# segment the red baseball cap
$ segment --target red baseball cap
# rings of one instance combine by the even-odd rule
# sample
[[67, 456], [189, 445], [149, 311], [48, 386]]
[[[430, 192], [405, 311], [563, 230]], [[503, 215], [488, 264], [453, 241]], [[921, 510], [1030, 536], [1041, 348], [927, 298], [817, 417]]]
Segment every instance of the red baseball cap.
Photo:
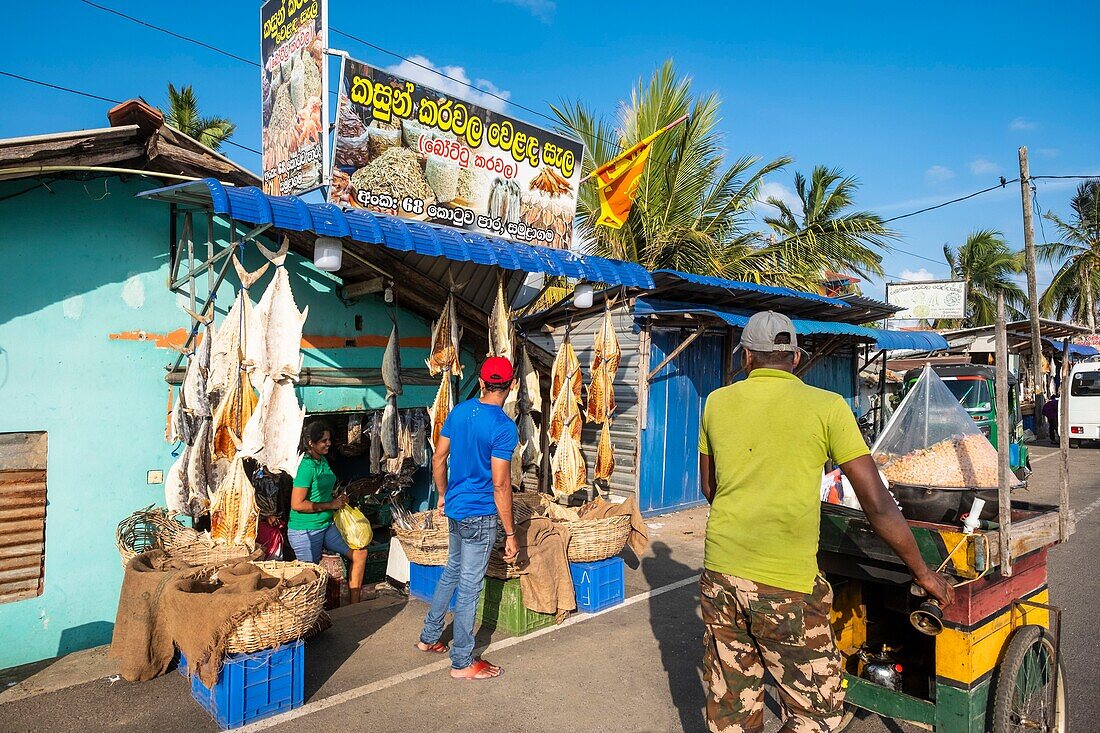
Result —
[[505, 384], [511, 382], [514, 376], [514, 371], [511, 363], [506, 357], [488, 357], [482, 365], [480, 372], [480, 379], [489, 384]]

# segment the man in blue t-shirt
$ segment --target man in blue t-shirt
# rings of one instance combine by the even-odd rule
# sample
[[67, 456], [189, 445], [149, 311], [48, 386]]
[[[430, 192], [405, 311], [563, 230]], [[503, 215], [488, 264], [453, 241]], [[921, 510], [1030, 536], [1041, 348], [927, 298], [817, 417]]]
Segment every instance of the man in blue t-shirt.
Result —
[[449, 649], [440, 642], [446, 612], [456, 588], [458, 592], [454, 609], [451, 677], [458, 679], [491, 679], [501, 675], [504, 669], [473, 657], [475, 643], [473, 629], [475, 613], [490, 554], [497, 537], [498, 517], [506, 535], [504, 560], [514, 559], [518, 551], [512, 515], [511, 459], [518, 442], [517, 425], [501, 409], [510, 391], [515, 388], [514, 371], [509, 359], [491, 356], [483, 364], [480, 373], [481, 396], [456, 405], [447, 418], [434, 449], [433, 476], [439, 497], [438, 509], [447, 516], [449, 531], [449, 552], [448, 563], [438, 584], [416, 648], [426, 652], [443, 653]]

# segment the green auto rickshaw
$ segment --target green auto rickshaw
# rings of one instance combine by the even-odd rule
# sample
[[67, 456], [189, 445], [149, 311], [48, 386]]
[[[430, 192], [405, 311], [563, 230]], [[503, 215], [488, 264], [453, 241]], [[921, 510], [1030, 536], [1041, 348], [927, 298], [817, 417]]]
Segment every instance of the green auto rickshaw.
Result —
[[[981, 432], [989, 438], [995, 448], [998, 444], [998, 434], [995, 393], [996, 375], [994, 367], [974, 364], [957, 365], [933, 365], [932, 369], [938, 375], [971, 417]], [[1023, 429], [1020, 414], [1019, 386], [1017, 376], [1010, 371], [1008, 375], [1009, 393], [1009, 418], [1010, 464], [1013, 471], [1022, 479], [1030, 472], [1028, 448], [1023, 440]], [[923, 370], [918, 368], [906, 372], [903, 383], [903, 394], [915, 384]]]

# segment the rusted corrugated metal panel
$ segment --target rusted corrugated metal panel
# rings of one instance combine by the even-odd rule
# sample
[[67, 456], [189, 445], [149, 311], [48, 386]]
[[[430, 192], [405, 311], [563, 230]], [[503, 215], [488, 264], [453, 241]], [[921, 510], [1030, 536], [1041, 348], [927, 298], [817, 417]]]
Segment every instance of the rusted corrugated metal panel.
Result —
[[[640, 331], [631, 312], [625, 306], [613, 310], [613, 319], [623, 357], [616, 374], [614, 387], [616, 410], [612, 417], [611, 437], [616, 467], [610, 481], [610, 488], [613, 494], [630, 497], [636, 496], [638, 461], [638, 445], [640, 412], [638, 388], [642, 358], [640, 351]], [[586, 388], [589, 380], [594, 340], [602, 319], [602, 313], [573, 321], [570, 331], [570, 339], [581, 365]], [[581, 443], [590, 480], [594, 474], [597, 441], [602, 426], [585, 422]], [[559, 327], [551, 334], [540, 331], [531, 335], [529, 339], [555, 355], [565, 336], [565, 327]]]
[[13, 433], [0, 435], [0, 604], [37, 596], [41, 593], [43, 580], [46, 496], [46, 433]]

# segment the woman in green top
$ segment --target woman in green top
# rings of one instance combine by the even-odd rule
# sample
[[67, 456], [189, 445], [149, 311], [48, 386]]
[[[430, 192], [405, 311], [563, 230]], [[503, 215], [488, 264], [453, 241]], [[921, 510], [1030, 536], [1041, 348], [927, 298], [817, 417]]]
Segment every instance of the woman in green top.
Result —
[[331, 431], [326, 423], [314, 420], [304, 430], [302, 444], [303, 457], [294, 480], [291, 498], [291, 508], [288, 525], [288, 541], [299, 560], [315, 563], [319, 562], [323, 549], [350, 558], [351, 566], [349, 578], [350, 603], [359, 603], [367, 556], [367, 549], [351, 550], [333, 522], [333, 513], [347, 505], [346, 496], [332, 497], [336, 479], [325, 457], [331, 446]]

